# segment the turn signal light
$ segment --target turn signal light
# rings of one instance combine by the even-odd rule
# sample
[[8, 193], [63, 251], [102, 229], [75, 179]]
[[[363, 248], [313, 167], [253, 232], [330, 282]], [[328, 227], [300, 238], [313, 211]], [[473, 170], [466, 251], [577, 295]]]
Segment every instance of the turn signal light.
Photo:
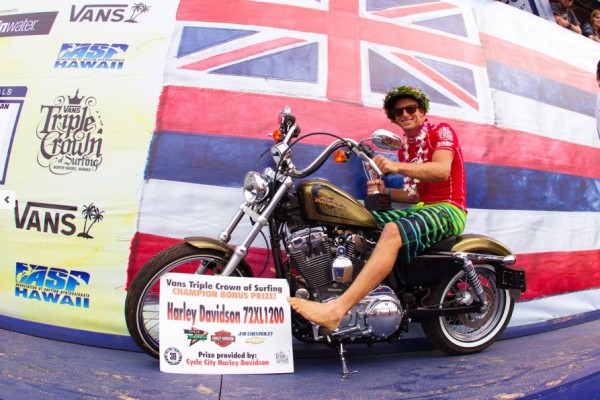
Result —
[[335, 151], [333, 155], [334, 161], [337, 163], [342, 163], [348, 161], [349, 158], [348, 155], [345, 150], [339, 149]]
[[278, 141], [282, 140], [282, 134], [280, 130], [278, 129], [274, 131], [273, 132], [272, 136], [274, 140], [278, 142]]

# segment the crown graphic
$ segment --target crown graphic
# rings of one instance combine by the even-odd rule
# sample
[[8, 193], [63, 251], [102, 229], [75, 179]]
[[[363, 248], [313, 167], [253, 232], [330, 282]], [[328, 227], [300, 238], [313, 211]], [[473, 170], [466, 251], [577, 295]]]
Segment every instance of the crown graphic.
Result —
[[68, 96], [68, 100], [70, 105], [78, 105], [82, 102], [83, 98], [84, 97], [78, 97], [79, 90], [78, 88], [74, 97], [72, 97]]

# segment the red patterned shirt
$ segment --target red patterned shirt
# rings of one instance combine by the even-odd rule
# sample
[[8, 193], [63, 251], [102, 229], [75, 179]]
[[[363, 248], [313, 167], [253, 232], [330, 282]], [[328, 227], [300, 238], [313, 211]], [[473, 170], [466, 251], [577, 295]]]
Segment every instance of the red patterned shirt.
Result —
[[[427, 153], [423, 158], [423, 162], [430, 162], [436, 150], [444, 149], [452, 151], [454, 155], [451, 167], [449, 178], [444, 181], [436, 182], [419, 182], [417, 186], [420, 200], [426, 204], [431, 204], [445, 202], [452, 204], [466, 211], [466, 180], [464, 162], [457, 135], [449, 125], [444, 122], [434, 126], [430, 126], [425, 140], [426, 142]], [[418, 150], [418, 146], [414, 140], [409, 140], [408, 152], [411, 160], [415, 158]], [[399, 152], [399, 160], [404, 160], [402, 149]]]

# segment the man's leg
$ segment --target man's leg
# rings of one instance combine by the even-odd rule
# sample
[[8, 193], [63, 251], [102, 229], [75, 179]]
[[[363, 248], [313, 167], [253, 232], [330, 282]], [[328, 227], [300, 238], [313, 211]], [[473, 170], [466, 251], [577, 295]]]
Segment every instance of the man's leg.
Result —
[[384, 228], [381, 236], [370, 258], [351, 286], [340, 297], [326, 303], [320, 303], [292, 297], [287, 299], [294, 310], [310, 321], [330, 330], [336, 329], [347, 312], [388, 276], [394, 265], [398, 252], [402, 245], [398, 227], [395, 223], [387, 223]]

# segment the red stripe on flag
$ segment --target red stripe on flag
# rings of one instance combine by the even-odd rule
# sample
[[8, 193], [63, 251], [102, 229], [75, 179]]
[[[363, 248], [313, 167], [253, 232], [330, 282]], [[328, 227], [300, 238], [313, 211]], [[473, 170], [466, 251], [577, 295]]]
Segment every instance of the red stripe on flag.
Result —
[[471, 43], [463, 39], [461, 40], [438, 33], [425, 31], [420, 29], [397, 25], [380, 21], [361, 19], [361, 40], [393, 47], [411, 52], [426, 54], [432, 58], [437, 57], [462, 63], [467, 63], [477, 67], [486, 67], [486, 62], [483, 50], [480, 44], [476, 43]]
[[461, 88], [445, 78], [432, 68], [410, 56], [398, 53], [394, 53], [394, 55], [418, 70], [422, 73], [427, 76], [459, 98], [474, 109], [479, 111], [478, 102], [472, 96]]
[[557, 252], [543, 253], [534, 253], [517, 255], [517, 262], [515, 266], [526, 271], [527, 279], [527, 291], [522, 295], [522, 300], [530, 300], [547, 296], [579, 291], [600, 288], [600, 249], [586, 251]]
[[[157, 116], [157, 130], [245, 137], [268, 139], [267, 135], [277, 128], [277, 115], [284, 105], [289, 105], [304, 133], [326, 131], [346, 137], [361, 140], [377, 129], [385, 128], [401, 134], [400, 129], [386, 120], [382, 110], [374, 107], [359, 107], [355, 105], [292, 97], [175, 86], [168, 86], [163, 89]], [[600, 179], [600, 149], [548, 138], [520, 131], [466, 121], [428, 116], [433, 123], [444, 121], [449, 123], [459, 135], [465, 160], [469, 162], [491, 164], [547, 171]], [[329, 144], [330, 138], [315, 136], [304, 143]], [[228, 104], [235, 113], [235, 119], [223, 106]], [[250, 129], [247, 121], [252, 121]], [[514, 149], [527, 149], [522, 152]]]
[[359, 104], [361, 100], [361, 80], [360, 47], [359, 43], [360, 39], [358, 9], [358, 2], [345, 0], [330, 0], [329, 5], [330, 9], [327, 28], [328, 44], [328, 68], [330, 72], [327, 77], [327, 98]]
[[557, 81], [584, 91], [591, 93], [596, 94], [598, 86], [595, 79], [595, 71], [581, 69], [555, 58], [525, 47], [480, 32], [481, 41], [485, 50], [487, 60], [496, 62], [507, 65], [550, 80]]
[[304, 42], [304, 40], [286, 37], [269, 41], [268, 41], [255, 45], [249, 46], [233, 51], [217, 55], [204, 60], [192, 63], [182, 67], [183, 69], [198, 70], [205, 70], [228, 63], [233, 62], [248, 57], [255, 56], [268, 51], [286, 46]]
[[[517, 255], [517, 262], [515, 267], [526, 270], [527, 291], [522, 295], [521, 300], [531, 300], [543, 297], [591, 289], [600, 288], [600, 250], [539, 253]], [[183, 242], [181, 240], [137, 232], [132, 241], [130, 257], [127, 272], [127, 280], [126, 287], [128, 288], [134, 276], [152, 256], [172, 245]], [[267, 249], [250, 248], [246, 260], [250, 265], [255, 275], [265, 270], [261, 277], [273, 277], [273, 264], [271, 260], [265, 269], [265, 262], [267, 255]]]
[[429, 4], [417, 5], [400, 7], [396, 8], [373, 12], [373, 14], [389, 18], [394, 18], [401, 17], [409, 15], [413, 15], [421, 13], [425, 13], [446, 10], [456, 8], [456, 6], [448, 3], [431, 3]]
[[[137, 273], [144, 265], [148, 261], [155, 255], [171, 246], [184, 242], [184, 240], [142, 233], [137, 232], [134, 236], [131, 243], [130, 253], [127, 271], [126, 289], [128, 289], [133, 279]], [[274, 265], [271, 257], [265, 267], [265, 261], [267, 258], [267, 250], [259, 248], [252, 248], [245, 259], [251, 267], [255, 277], [270, 278], [274, 277]]]

